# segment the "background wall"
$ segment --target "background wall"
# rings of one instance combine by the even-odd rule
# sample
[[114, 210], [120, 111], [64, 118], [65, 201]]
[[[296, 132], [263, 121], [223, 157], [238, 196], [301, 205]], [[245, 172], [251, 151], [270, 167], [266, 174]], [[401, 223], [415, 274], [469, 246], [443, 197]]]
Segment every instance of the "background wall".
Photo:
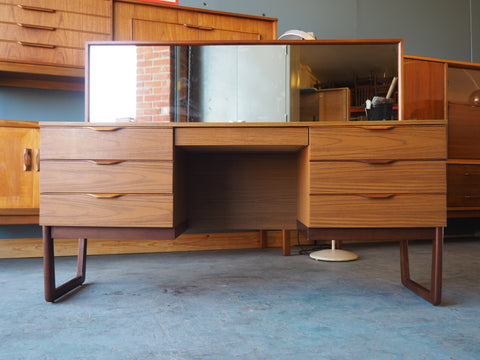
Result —
[[[294, 0], [241, 0], [179, 0], [179, 5], [184, 6], [278, 18], [278, 35], [290, 29], [299, 29], [315, 33], [318, 39], [341, 39], [398, 38], [404, 39], [404, 50], [406, 54], [454, 60], [480, 62], [480, 0]], [[78, 92], [0, 87], [0, 119], [39, 121], [84, 121], [84, 92]], [[0, 226], [0, 238], [26, 238], [41, 237], [40, 226]]]

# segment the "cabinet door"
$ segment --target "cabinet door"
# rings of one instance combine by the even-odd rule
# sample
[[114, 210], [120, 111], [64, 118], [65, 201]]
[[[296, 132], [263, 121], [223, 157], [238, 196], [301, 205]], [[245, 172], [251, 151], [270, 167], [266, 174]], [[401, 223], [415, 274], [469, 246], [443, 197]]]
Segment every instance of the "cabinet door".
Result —
[[404, 60], [404, 89], [403, 93], [404, 99], [404, 119], [408, 120], [441, 119], [446, 119], [446, 102], [445, 98], [446, 86], [446, 63], [406, 58]]
[[36, 164], [36, 156], [38, 148], [38, 130], [29, 128], [0, 127], [0, 208], [5, 209], [15, 209], [38, 208], [38, 174]]

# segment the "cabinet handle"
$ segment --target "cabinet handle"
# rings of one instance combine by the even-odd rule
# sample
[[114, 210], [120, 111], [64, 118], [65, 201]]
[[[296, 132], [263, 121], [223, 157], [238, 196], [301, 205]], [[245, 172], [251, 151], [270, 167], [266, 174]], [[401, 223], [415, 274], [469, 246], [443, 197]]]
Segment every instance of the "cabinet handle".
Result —
[[35, 171], [39, 172], [40, 170], [40, 149], [35, 149]]
[[33, 47], [43, 48], [50, 49], [55, 49], [56, 46], [54, 45], [49, 44], [37, 43], [21, 41], [17, 41], [17, 44], [24, 46]]
[[124, 160], [89, 160], [87, 161], [96, 165], [112, 165], [119, 164], [125, 162]]
[[390, 130], [395, 128], [395, 126], [358, 126], [361, 128], [367, 130]]
[[122, 129], [122, 127], [115, 127], [111, 126], [113, 127], [88, 127], [86, 128], [92, 130], [97, 131], [116, 131]]
[[394, 194], [358, 194], [359, 196], [371, 199], [389, 199], [394, 197], [396, 195]]
[[25, 148], [23, 154], [23, 170], [26, 171], [31, 171], [32, 169], [32, 150], [27, 148]]
[[54, 27], [39, 25], [27, 24], [21, 23], [17, 23], [18, 26], [29, 29], [41, 30], [54, 31], [57, 29]]
[[21, 4], [17, 4], [17, 7], [22, 8], [20, 9], [31, 11], [35, 11], [51, 13], [55, 13], [57, 11], [54, 9], [44, 8], [40, 7], [30, 6]]
[[111, 199], [118, 198], [124, 196], [124, 194], [102, 194], [98, 193], [96, 194], [88, 193], [87, 195], [96, 199]]
[[187, 24], [183, 24], [185, 27], [190, 28], [201, 30], [208, 31], [214, 31], [215, 29], [216, 28], [203, 26]]
[[376, 165], [391, 164], [396, 162], [398, 160], [356, 160], [359, 162], [365, 163], [367, 164]]

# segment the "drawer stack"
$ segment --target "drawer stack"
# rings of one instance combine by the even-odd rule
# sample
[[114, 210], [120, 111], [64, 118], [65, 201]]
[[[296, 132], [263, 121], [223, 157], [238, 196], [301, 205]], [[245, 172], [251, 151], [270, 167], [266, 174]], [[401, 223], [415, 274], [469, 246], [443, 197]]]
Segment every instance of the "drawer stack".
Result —
[[112, 0], [67, 0], [63, 1], [55, 0], [34, 1], [30, 0], [19, 1], [15, 0], [6, 0], [0, 3], [0, 61], [8, 61], [37, 64], [76, 67], [83, 67], [85, 60], [85, 41], [91, 41], [112, 40]]
[[310, 147], [303, 157], [305, 162], [309, 163], [308, 171], [300, 176], [300, 182], [308, 194], [303, 201], [304, 210], [300, 210], [302, 223], [310, 228], [329, 227], [445, 227], [446, 217], [446, 183], [445, 179], [446, 167], [446, 126], [370, 126], [351, 126], [313, 127], [310, 131]]
[[40, 224], [62, 226], [149, 227], [174, 228], [173, 203], [173, 130], [168, 128], [154, 128], [104, 127], [73, 127], [50, 127], [41, 129], [41, 137]]

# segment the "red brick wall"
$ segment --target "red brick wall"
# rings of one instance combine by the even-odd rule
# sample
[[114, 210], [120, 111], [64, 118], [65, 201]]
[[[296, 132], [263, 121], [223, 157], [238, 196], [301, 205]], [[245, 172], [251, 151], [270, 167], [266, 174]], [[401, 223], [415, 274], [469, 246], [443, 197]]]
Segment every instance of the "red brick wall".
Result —
[[137, 49], [137, 77], [136, 122], [169, 122], [173, 120], [171, 109], [172, 96], [171, 63], [171, 51], [169, 46], [139, 46]]

